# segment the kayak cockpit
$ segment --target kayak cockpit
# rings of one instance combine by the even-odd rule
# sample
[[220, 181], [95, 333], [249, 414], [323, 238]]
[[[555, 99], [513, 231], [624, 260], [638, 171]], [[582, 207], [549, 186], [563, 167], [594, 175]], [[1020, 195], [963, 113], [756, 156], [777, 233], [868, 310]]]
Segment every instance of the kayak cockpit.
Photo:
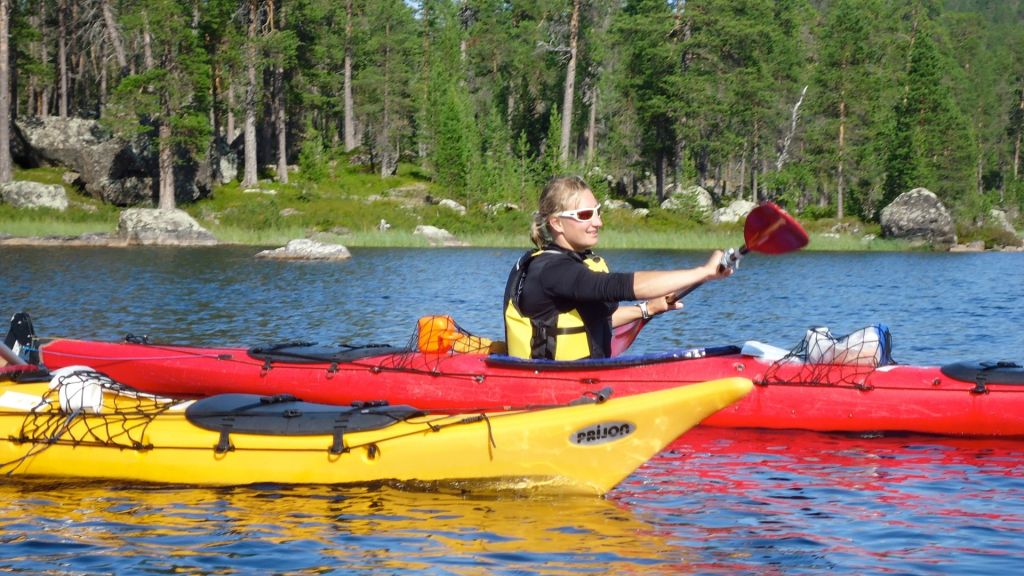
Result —
[[247, 352], [250, 357], [269, 363], [299, 364], [330, 363], [341, 364], [378, 356], [409, 353], [409, 349], [382, 344], [355, 345], [341, 344], [332, 345], [300, 341], [250, 347]]
[[948, 377], [959, 381], [975, 383], [982, 387], [987, 384], [1024, 385], [1024, 365], [1009, 361], [968, 361], [946, 364], [941, 367], [942, 374]]
[[712, 347], [694, 348], [661, 353], [574, 360], [526, 359], [504, 355], [492, 354], [487, 356], [485, 360], [486, 365], [510, 368], [519, 368], [542, 371], [565, 370], [576, 370], [592, 368], [619, 368], [654, 364], [668, 362], [676, 362], [692, 359], [739, 354], [742, 349], [733, 345]]

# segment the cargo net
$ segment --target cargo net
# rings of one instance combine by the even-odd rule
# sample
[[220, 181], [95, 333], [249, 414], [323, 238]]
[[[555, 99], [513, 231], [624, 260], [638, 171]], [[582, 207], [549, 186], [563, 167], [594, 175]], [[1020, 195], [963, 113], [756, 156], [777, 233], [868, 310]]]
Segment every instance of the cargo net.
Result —
[[389, 356], [387, 361], [381, 364], [380, 368], [437, 371], [442, 360], [447, 357], [463, 354], [485, 354], [502, 351], [504, 347], [503, 342], [496, 342], [484, 337], [474, 335], [460, 326], [449, 316], [424, 316], [418, 320], [406, 348], [407, 352]]
[[146, 430], [155, 417], [185, 402], [145, 394], [116, 382], [104, 374], [90, 370], [60, 370], [51, 382], [51, 387], [34, 406], [24, 405], [26, 415], [17, 437], [8, 438], [10, 442], [28, 445], [28, 450], [24, 455], [12, 461], [0, 463], [0, 471], [10, 475], [26, 460], [54, 445], [111, 447], [123, 449], [146, 450], [153, 447], [144, 442]]
[[772, 364], [765, 374], [762, 384], [791, 384], [865, 387], [868, 376], [880, 366], [895, 364], [891, 356], [891, 336], [886, 325], [878, 324], [863, 328], [841, 337], [834, 337], [827, 327], [817, 327], [809, 329], [800, 343], [789, 352]]

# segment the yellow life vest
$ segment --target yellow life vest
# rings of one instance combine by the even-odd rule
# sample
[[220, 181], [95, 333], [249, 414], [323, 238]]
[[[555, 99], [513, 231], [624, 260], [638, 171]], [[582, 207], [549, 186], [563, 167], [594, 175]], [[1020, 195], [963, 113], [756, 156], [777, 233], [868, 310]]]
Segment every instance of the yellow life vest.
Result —
[[[534, 358], [561, 360], [574, 360], [594, 356], [594, 351], [582, 317], [576, 309], [561, 313], [556, 313], [546, 317], [531, 318], [523, 315], [518, 306], [519, 296], [531, 261], [547, 251], [539, 250], [523, 256], [517, 264], [506, 292], [506, 300], [504, 313], [506, 330], [507, 353], [511, 356], [527, 359]], [[583, 263], [594, 272], [608, 273], [609, 269], [604, 259], [594, 256], [583, 259]]]

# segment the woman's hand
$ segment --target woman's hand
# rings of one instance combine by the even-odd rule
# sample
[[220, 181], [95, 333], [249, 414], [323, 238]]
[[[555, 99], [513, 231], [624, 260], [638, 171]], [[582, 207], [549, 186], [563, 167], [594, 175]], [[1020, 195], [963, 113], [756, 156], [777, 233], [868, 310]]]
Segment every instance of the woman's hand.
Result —
[[648, 305], [648, 310], [652, 317], [671, 310], [683, 309], [684, 305], [681, 301], [672, 302], [673, 295], [667, 295], [663, 297], [654, 298], [647, 301]]
[[707, 280], [715, 280], [725, 278], [731, 275], [734, 271], [732, 267], [722, 265], [725, 254], [722, 250], [714, 250], [708, 261], [703, 267], [707, 276]]

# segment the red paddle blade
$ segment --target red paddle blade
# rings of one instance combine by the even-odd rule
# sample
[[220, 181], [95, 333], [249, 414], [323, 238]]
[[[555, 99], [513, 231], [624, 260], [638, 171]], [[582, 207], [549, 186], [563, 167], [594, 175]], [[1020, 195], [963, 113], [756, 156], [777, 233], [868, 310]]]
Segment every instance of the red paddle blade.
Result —
[[807, 233], [795, 219], [776, 204], [766, 201], [755, 208], [748, 214], [744, 228], [745, 245], [748, 250], [766, 254], [782, 254], [799, 250], [808, 244], [809, 240]]
[[635, 340], [637, 336], [646, 323], [643, 319], [637, 319], [633, 321], [613, 328], [613, 332], [611, 344], [611, 357], [619, 356], [627, 350]]

